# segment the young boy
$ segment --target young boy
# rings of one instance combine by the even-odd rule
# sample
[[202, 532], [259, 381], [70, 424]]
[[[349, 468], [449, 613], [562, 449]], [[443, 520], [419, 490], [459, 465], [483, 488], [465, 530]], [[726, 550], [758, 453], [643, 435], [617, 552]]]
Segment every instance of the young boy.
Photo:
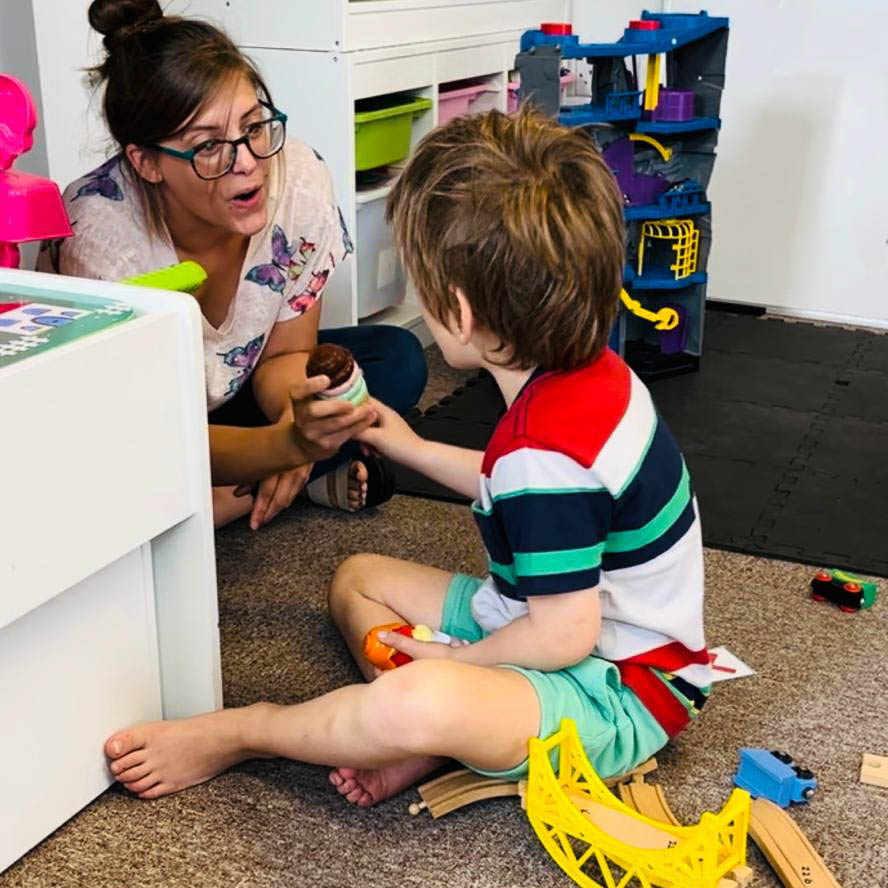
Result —
[[[349, 801], [366, 806], [400, 791], [450, 757], [481, 773], [516, 778], [525, 773], [528, 738], [552, 734], [564, 717], [574, 718], [591, 764], [603, 777], [625, 771], [651, 755], [684, 727], [705, 701], [711, 677], [703, 630], [703, 570], [699, 520], [683, 458], [642, 383], [606, 345], [617, 310], [624, 260], [622, 205], [611, 174], [587, 137], [527, 112], [512, 116], [494, 113], [457, 119], [424, 138], [392, 192], [388, 210], [402, 256], [420, 295], [424, 317], [449, 364], [490, 370], [509, 406], [484, 454], [421, 440], [397, 414], [376, 402], [380, 423], [360, 436], [367, 445], [475, 499], [473, 510], [489, 558], [490, 574], [484, 581], [382, 556], [356, 555], [340, 565], [330, 589], [330, 609], [368, 683], [348, 686], [294, 707], [264, 704], [130, 729], [110, 737], [105, 746], [116, 779], [143, 798], [154, 798], [199, 783], [247, 757], [280, 756], [336, 767], [329, 779]], [[361, 640], [369, 628], [397, 620], [428, 625], [470, 643], [447, 646], [392, 635], [384, 640], [414, 658], [413, 662], [380, 675], [361, 657]]]

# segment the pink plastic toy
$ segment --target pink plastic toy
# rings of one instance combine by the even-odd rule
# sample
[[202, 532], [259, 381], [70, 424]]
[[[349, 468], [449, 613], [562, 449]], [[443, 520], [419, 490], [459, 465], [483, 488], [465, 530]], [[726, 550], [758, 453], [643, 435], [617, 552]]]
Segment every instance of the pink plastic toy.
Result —
[[34, 102], [26, 86], [14, 77], [0, 73], [0, 267], [18, 268], [20, 260], [18, 244], [31, 241], [71, 236], [72, 232], [58, 187], [50, 180], [10, 169], [18, 156], [28, 152], [33, 146], [33, 133], [37, 120]]

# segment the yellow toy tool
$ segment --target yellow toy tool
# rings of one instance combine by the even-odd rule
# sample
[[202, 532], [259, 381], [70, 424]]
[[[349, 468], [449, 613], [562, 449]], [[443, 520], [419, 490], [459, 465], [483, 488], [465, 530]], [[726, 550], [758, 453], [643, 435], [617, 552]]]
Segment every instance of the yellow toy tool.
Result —
[[[566, 718], [558, 731], [546, 740], [530, 739], [529, 773], [525, 799], [528, 817], [540, 841], [566, 874], [584, 888], [729, 888], [749, 878], [745, 863], [751, 799], [746, 791], [735, 789], [721, 813], [704, 812], [698, 825], [683, 827], [647, 818], [615, 797], [592, 769], [580, 743], [575, 724]], [[559, 773], [554, 772], [549, 753], [559, 750]]]
[[629, 296], [624, 288], [619, 296], [628, 310], [639, 317], [654, 323], [657, 330], [668, 331], [676, 328], [679, 323], [679, 316], [675, 309], [667, 307], [662, 308], [655, 312], [643, 308], [639, 301]]

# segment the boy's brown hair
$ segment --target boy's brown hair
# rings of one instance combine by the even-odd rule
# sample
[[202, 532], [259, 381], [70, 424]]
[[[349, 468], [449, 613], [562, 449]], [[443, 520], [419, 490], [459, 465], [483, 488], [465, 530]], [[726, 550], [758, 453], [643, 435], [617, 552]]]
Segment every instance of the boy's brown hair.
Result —
[[622, 202], [613, 176], [590, 139], [579, 130], [570, 130], [526, 108], [514, 116], [495, 111], [458, 118], [428, 134], [418, 146], [388, 199], [387, 211], [401, 255], [428, 312], [446, 326], [459, 316], [454, 287], [463, 290], [478, 323], [499, 338], [503, 363], [516, 368], [571, 369], [596, 357], [606, 344], [616, 316], [624, 269], [625, 248]]

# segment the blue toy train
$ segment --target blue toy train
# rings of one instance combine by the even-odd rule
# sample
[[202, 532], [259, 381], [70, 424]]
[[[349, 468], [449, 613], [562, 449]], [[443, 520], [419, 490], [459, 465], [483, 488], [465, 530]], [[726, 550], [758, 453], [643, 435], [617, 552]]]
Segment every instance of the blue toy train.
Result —
[[813, 795], [816, 789], [817, 782], [810, 770], [795, 765], [791, 756], [782, 752], [746, 747], [739, 750], [740, 763], [733, 780], [737, 786], [748, 791], [754, 797], [763, 797], [782, 807], [786, 807], [791, 803], [806, 803]]

